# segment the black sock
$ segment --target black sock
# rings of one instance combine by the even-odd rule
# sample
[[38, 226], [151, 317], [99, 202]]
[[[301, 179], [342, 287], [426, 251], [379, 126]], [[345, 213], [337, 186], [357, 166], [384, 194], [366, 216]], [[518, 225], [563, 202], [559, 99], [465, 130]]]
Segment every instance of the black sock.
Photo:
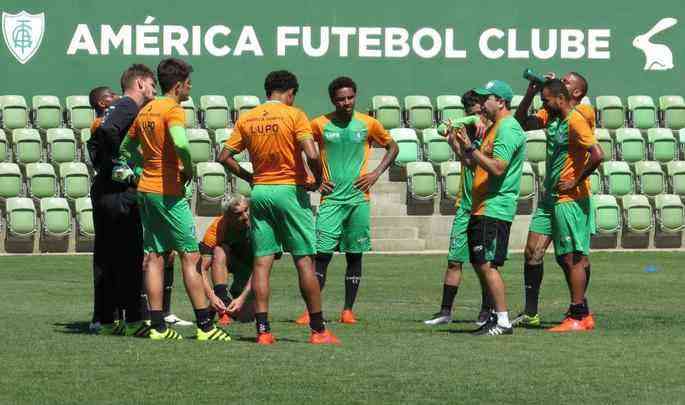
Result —
[[310, 328], [315, 331], [320, 333], [324, 331], [325, 330], [325, 326], [323, 318], [322, 312], [319, 312], [315, 313], [310, 313]]
[[141, 292], [140, 296], [140, 300], [141, 314], [143, 320], [151, 320], [150, 315], [149, 302], [147, 294], [145, 292]]
[[481, 312], [487, 311], [491, 311], [493, 308], [492, 302], [486, 288], [483, 286], [481, 286]]
[[164, 320], [164, 316], [163, 311], [159, 310], [150, 310], [151, 327], [159, 332], [164, 332], [167, 328], [166, 323]]
[[453, 303], [458, 291], [458, 286], [454, 286], [446, 284], [443, 284], [443, 288], [441, 308], [441, 313], [446, 314], [450, 314], [452, 309]]
[[260, 313], [255, 313], [255, 316], [257, 333], [265, 333], [270, 331], [270, 326], [268, 320], [268, 315], [265, 311]]
[[163, 304], [163, 311], [165, 316], [170, 315], [171, 298], [174, 280], [174, 267], [173, 263], [170, 265], [165, 265], [164, 270], [164, 281]]
[[588, 265], [584, 268], [586, 275], [586, 279], [585, 292], [586, 294], [589, 286], [591, 275], [591, 266], [588, 262]]
[[577, 320], [580, 320], [589, 314], [589, 312], [588, 307], [584, 304], [586, 303], [582, 303], [580, 304], [571, 304], [569, 308], [569, 316]]
[[542, 261], [540, 264], [532, 264], [524, 263], [524, 278], [525, 300], [525, 307], [524, 312], [528, 315], [534, 315], [538, 313], [538, 305], [540, 288], [544, 274], [544, 269]]
[[362, 274], [362, 253], [347, 253], [346, 255], [347, 265], [345, 277], [345, 298], [344, 309], [349, 309], [351, 310], [355, 302]]
[[227, 284], [216, 284], [214, 287], [214, 291], [215, 295], [221, 299], [223, 303], [227, 306], [231, 303], [231, 299], [229, 296], [228, 288]]
[[213, 315], [208, 307], [207, 308], [197, 309], [194, 310], [196, 318], [196, 323], [198, 328], [205, 332], [210, 331], [214, 326], [212, 321]]
[[320, 290], [323, 290], [326, 280], [327, 268], [331, 260], [333, 255], [330, 253], [318, 253], [315, 257], [315, 273], [317, 277], [318, 283], [319, 281]]

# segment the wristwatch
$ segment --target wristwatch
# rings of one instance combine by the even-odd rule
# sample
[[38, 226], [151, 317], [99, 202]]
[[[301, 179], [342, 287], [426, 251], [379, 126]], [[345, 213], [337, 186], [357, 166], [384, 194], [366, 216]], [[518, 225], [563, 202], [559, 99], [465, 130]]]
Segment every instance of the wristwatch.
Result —
[[465, 148], [465, 150], [464, 150], [466, 154], [470, 154], [474, 152], [477, 149], [472, 145], [468, 146], [470, 147]]

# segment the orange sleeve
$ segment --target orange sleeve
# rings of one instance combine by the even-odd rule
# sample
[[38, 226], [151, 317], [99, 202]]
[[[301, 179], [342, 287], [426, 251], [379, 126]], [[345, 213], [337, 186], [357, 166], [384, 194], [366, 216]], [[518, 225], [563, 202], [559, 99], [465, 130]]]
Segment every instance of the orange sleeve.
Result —
[[584, 117], [590, 127], [594, 130], [596, 125], [595, 122], [595, 111], [593, 107], [589, 105], [585, 104], [580, 104], [576, 106], [576, 110]]
[[319, 147], [323, 147], [324, 146], [323, 137], [323, 129], [321, 123], [321, 118], [317, 118], [313, 120], [312, 120], [310, 126], [311, 124], [312, 135], [315, 141], [318, 143]]
[[549, 114], [547, 110], [543, 108], [543, 109], [538, 110], [536, 114], [535, 115], [537, 118], [541, 120], [543, 128], [544, 127], [546, 127], [548, 123], [549, 119]]
[[389, 133], [378, 120], [372, 118], [370, 122], [369, 129], [368, 138], [379, 145], [385, 147], [393, 140]]
[[221, 217], [216, 217], [211, 223], [205, 232], [202, 242], [205, 245], [211, 248], [217, 247], [217, 240], [218, 227], [219, 221]]
[[296, 140], [300, 141], [312, 138], [312, 127], [305, 113], [298, 109], [293, 118], [294, 121], [293, 126], [293, 132], [294, 130]]
[[231, 135], [225, 142], [224, 147], [230, 151], [235, 153], [239, 153], [243, 151], [246, 147], [243, 134], [242, 128], [242, 124], [239, 120], [236, 124], [233, 130]]
[[573, 114], [569, 119], [569, 133], [572, 137], [571, 139], [579, 146], [584, 149], [588, 149], [597, 143], [597, 141], [594, 132], [584, 117], [580, 114]]
[[176, 105], [166, 112], [164, 118], [167, 128], [171, 128], [177, 126], [185, 127], [185, 114], [183, 110], [180, 106]]

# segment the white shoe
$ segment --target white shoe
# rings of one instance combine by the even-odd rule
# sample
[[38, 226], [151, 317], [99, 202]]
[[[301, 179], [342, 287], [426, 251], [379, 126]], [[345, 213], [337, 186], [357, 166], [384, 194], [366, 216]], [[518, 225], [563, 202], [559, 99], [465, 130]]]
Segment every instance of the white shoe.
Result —
[[424, 324], [429, 325], [434, 325], [447, 324], [451, 322], [451, 314], [445, 314], [441, 312], [437, 312], [439, 313], [434, 314], [432, 318], [425, 321], [424, 320]]
[[177, 326], [192, 326], [193, 324], [194, 323], [184, 320], [183, 320], [178, 317], [174, 314], [168, 314], [164, 319], [167, 324]]
[[89, 325], [89, 330], [91, 333], [95, 333], [99, 332], [102, 327], [100, 322], [98, 321], [94, 322], [91, 322]]

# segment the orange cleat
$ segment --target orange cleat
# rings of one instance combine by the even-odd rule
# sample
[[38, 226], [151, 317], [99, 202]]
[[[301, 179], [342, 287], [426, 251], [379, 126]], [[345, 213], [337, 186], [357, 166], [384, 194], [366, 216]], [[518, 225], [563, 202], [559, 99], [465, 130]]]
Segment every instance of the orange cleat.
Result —
[[275, 337], [269, 332], [264, 332], [262, 333], [258, 333], [256, 341], [258, 345], [271, 345], [275, 343], [276, 341]]
[[308, 310], [305, 309], [304, 313], [298, 318], [294, 321], [297, 325], [299, 325], [304, 326], [309, 325], [310, 321], [309, 313]]
[[339, 322], [341, 323], [348, 324], [355, 324], [358, 322], [354, 314], [351, 309], [345, 309], [341, 314]]
[[217, 322], [219, 325], [224, 327], [230, 325], [233, 321], [232, 317], [227, 313], [229, 312], [224, 312], [219, 315]]
[[548, 332], [560, 333], [569, 332], [573, 332], [584, 331], [588, 330], [581, 320], [577, 320], [570, 317], [566, 317], [562, 322], [562, 323], [554, 327], [547, 329]]
[[327, 329], [322, 332], [318, 332], [312, 331], [310, 336], [309, 343], [317, 345], [339, 345], [341, 344], [340, 340]]
[[588, 315], [581, 320], [581, 322], [585, 328], [585, 330], [593, 330], [595, 327], [595, 321], [594, 317], [592, 313], [589, 313]]

